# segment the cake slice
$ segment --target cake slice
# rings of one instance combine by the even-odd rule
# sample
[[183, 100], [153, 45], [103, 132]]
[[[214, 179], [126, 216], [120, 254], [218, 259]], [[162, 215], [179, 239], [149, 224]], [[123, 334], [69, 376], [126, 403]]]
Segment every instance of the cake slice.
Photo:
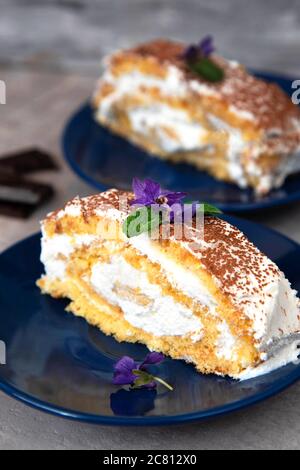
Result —
[[62, 209], [49, 215], [42, 224], [42, 250], [41, 259], [45, 267], [45, 273], [38, 282], [43, 293], [70, 299], [69, 311], [84, 318], [108, 335], [113, 335], [118, 341], [139, 342], [147, 345], [149, 349], [161, 352], [175, 359], [180, 359], [194, 364], [199, 372], [212, 373], [235, 378], [248, 378], [281, 366], [297, 359], [300, 340], [300, 308], [296, 293], [278, 267], [257, 249], [239, 230], [222, 219], [214, 217], [205, 217], [204, 239], [194, 227], [189, 238], [177, 239], [174, 234], [167, 239], [151, 239], [147, 233], [128, 239], [121, 228], [131, 209], [127, 203], [133, 199], [133, 194], [113, 189], [101, 194], [81, 199], [75, 198]]
[[300, 110], [279, 87], [251, 75], [242, 65], [213, 54], [203, 58], [223, 73], [203, 75], [189, 60], [193, 48], [177, 42], [159, 39], [127, 50], [118, 51], [106, 59], [104, 74], [100, 80], [93, 98], [96, 119], [99, 123], [157, 157], [174, 162], [186, 162], [208, 172], [218, 179], [234, 183], [243, 188], [252, 187], [258, 195], [267, 194], [271, 189], [281, 186], [288, 174], [300, 171]]

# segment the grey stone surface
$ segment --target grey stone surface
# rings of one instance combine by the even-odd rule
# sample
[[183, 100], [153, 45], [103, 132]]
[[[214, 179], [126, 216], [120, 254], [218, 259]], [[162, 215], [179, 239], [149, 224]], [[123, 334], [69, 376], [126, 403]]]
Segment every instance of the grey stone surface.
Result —
[[99, 57], [117, 47], [123, 47], [150, 38], [161, 36], [187, 40], [196, 40], [207, 33], [212, 33], [215, 37], [219, 50], [227, 56], [237, 59], [252, 67], [299, 73], [300, 15], [300, 0], [124, 0], [1, 0], [0, 29], [0, 62], [33, 66], [72, 68], [83, 70], [96, 70], [99, 66]]
[[[111, 49], [158, 35], [194, 40], [211, 31], [216, 37], [220, 50], [228, 56], [241, 60], [250, 66], [300, 74], [299, 52], [300, 28], [300, 2], [295, 0], [250, 1], [236, 0], [185, 1], [181, 0], [42, 0], [0, 0], [0, 78], [7, 83], [7, 105], [0, 105], [0, 153], [30, 145], [39, 145], [57, 154], [62, 169], [54, 180], [57, 196], [25, 222], [0, 217], [0, 251], [16, 241], [38, 230], [40, 220], [46, 212], [58, 207], [76, 194], [83, 195], [92, 194], [92, 189], [77, 179], [64, 164], [60, 150], [60, 135], [67, 117], [90, 93], [97, 76], [99, 57]], [[160, 449], [300, 449], [300, 382], [274, 398], [248, 409], [215, 420], [197, 424], [162, 428], [127, 428], [94, 426], [66, 421], [29, 408], [0, 393], [0, 449]], [[300, 243], [300, 203], [290, 207], [247, 217], [275, 228]], [[53, 177], [46, 173], [36, 177], [48, 180]]]
[[160, 428], [131, 428], [105, 427], [76, 423], [45, 415], [40, 412], [27, 408], [23, 405], [0, 395], [1, 416], [0, 429], [0, 449], [52, 449], [67, 450], [74, 449], [97, 450], [101, 449], [110, 450], [150, 450], [181, 450], [247, 449], [254, 450], [299, 449], [299, 435], [300, 431], [299, 410], [299, 398], [300, 384], [265, 403], [235, 414], [210, 421], [189, 425]]

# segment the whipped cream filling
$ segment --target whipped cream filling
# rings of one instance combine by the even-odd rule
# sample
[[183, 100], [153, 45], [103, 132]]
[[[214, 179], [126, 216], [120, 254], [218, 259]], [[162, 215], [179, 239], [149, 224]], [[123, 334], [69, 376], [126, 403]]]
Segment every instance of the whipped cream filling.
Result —
[[[200, 340], [202, 333], [202, 325], [200, 320], [192, 314], [191, 310], [178, 303], [170, 296], [164, 296], [159, 286], [150, 283], [146, 274], [136, 269], [126, 262], [122, 256], [116, 255], [111, 258], [111, 263], [97, 263], [93, 266], [89, 282], [95, 290], [111, 304], [119, 306], [122, 310], [127, 321], [132, 325], [156, 336], [163, 336], [167, 335], [178, 336], [190, 335], [194, 341]], [[121, 295], [119, 289], [123, 289], [128, 288], [124, 295]], [[134, 293], [131, 299], [130, 292], [131, 288]], [[139, 298], [140, 293], [140, 303], [135, 300]]]
[[157, 88], [163, 93], [168, 96], [184, 96], [187, 90], [185, 82], [182, 82], [181, 75], [175, 67], [169, 67], [169, 71], [166, 77], [162, 79], [149, 75], [145, 75], [137, 71], [133, 71], [127, 74], [122, 74], [120, 77], [116, 77], [111, 74], [109, 70], [102, 75], [101, 83], [107, 83], [111, 84], [115, 87], [114, 91], [101, 100], [98, 110], [99, 117], [112, 118], [112, 105], [126, 95], [136, 95], [141, 87], [152, 88]]
[[282, 347], [271, 355], [263, 362], [255, 368], [248, 368], [233, 378], [243, 381], [247, 380], [267, 374], [271, 372], [287, 365], [291, 363], [298, 364], [299, 360], [300, 350], [300, 337], [299, 339], [287, 342], [287, 343], [282, 345]]
[[[300, 309], [296, 291], [292, 289], [289, 282], [279, 270], [278, 273], [270, 275], [267, 283], [263, 286], [259, 285], [259, 280], [249, 272], [244, 281], [246, 285], [252, 285], [251, 294], [247, 295], [241, 284], [240, 289], [234, 289], [235, 304], [242, 306], [245, 315], [252, 320], [254, 336], [257, 342], [257, 348], [263, 353], [267, 353], [272, 349], [273, 345], [283, 341], [295, 332], [299, 331], [299, 321]], [[265, 261], [265, 271], [267, 272], [272, 266], [271, 262], [266, 256]]]
[[[265, 353], [260, 354], [262, 362], [257, 367], [248, 367], [239, 374], [235, 375], [234, 378], [241, 381], [247, 380], [264, 375], [291, 363], [298, 363], [300, 352], [300, 334], [293, 334], [277, 342], [272, 343]], [[224, 321], [218, 325], [219, 335], [216, 342], [216, 354], [219, 358], [223, 358], [226, 360], [237, 360], [237, 340], [231, 333], [228, 324]]]
[[[212, 146], [207, 141], [207, 130], [197, 122], [193, 122], [186, 111], [179, 110], [162, 103], [154, 103], [148, 106], [143, 105], [134, 107], [127, 112], [132, 128], [136, 132], [146, 136], [155, 136], [160, 147], [166, 153], [197, 151], [206, 150]], [[140, 87], [157, 88], [167, 96], [183, 96], [187, 93], [189, 88], [201, 94], [217, 94], [211, 88], [195, 80], [188, 83], [184, 82], [179, 71], [171, 66], [165, 80], [145, 75], [135, 71], [128, 74], [124, 74], [117, 78], [106, 72], [103, 77], [104, 82], [112, 83], [116, 90], [101, 100], [97, 113], [99, 118], [113, 119], [113, 104], [127, 94], [137, 94]], [[209, 119], [217, 131], [223, 131], [228, 133], [228, 147], [227, 151], [228, 169], [230, 176], [238, 185], [244, 187], [248, 185], [244, 175], [244, 170], [240, 162], [240, 158], [247, 145], [240, 131], [229, 126], [219, 118], [210, 114]], [[234, 113], [234, 109], [230, 110]]]
[[162, 271], [166, 276], [170, 283], [185, 294], [194, 300], [194, 301], [206, 306], [209, 310], [211, 314], [215, 315], [217, 304], [213, 296], [211, 295], [206, 287], [196, 275], [182, 267], [159, 250], [146, 234], [142, 234], [141, 236], [135, 237], [129, 239], [129, 243], [142, 254], [147, 256], [149, 260], [160, 265]]
[[53, 237], [49, 237], [43, 232], [41, 244], [41, 261], [44, 265], [46, 274], [49, 278], [53, 279], [57, 278], [62, 279], [65, 277], [65, 271], [68, 258], [77, 247], [84, 245], [89, 245], [98, 238], [93, 235], [77, 235], [73, 237], [64, 234], [54, 235]]
[[[81, 214], [81, 208], [80, 204], [76, 204], [76, 202], [74, 202], [72, 203], [67, 205], [64, 209], [59, 211], [57, 215], [57, 218], [61, 218], [65, 216], [75, 217], [79, 217]], [[78, 201], [80, 201], [79, 199], [78, 197]]]
[[[264, 375], [291, 363], [298, 363], [300, 354], [300, 335], [292, 334], [292, 335], [272, 344], [267, 350], [267, 352], [261, 354], [261, 358], [262, 362], [256, 367], [246, 367], [246, 369], [239, 374], [235, 375], [234, 378], [241, 381], [247, 380]], [[229, 361], [237, 359], [237, 340], [231, 333], [228, 324], [224, 321], [218, 325], [219, 335], [216, 342], [216, 354], [219, 358], [223, 358]]]
[[[262, 151], [260, 146], [252, 149], [252, 154], [254, 159], [250, 160], [247, 166], [247, 170], [248, 174], [258, 177], [259, 179], [257, 190], [258, 194], [264, 194], [268, 192], [273, 188], [280, 188], [284, 182], [287, 177], [293, 174], [300, 172], [300, 146], [291, 154], [286, 156], [282, 161], [280, 165], [273, 170], [273, 172], [267, 174], [263, 174], [261, 167], [257, 166], [256, 159]], [[282, 152], [286, 154], [286, 149], [282, 147]]]
[[225, 320], [218, 324], [219, 335], [216, 342], [216, 353], [217, 357], [222, 358], [226, 360], [236, 360], [237, 358], [235, 349], [237, 344], [236, 338], [232, 334], [228, 325]]
[[[280, 187], [288, 176], [300, 172], [300, 146], [294, 154], [289, 156], [289, 158], [283, 161], [281, 166], [277, 169], [276, 173], [272, 175], [265, 183], [268, 187], [273, 187], [277, 188]], [[268, 175], [264, 177], [268, 179]]]
[[137, 107], [129, 110], [128, 115], [132, 128], [136, 132], [149, 137], [153, 136], [157, 139], [159, 147], [164, 151], [168, 153], [173, 153], [177, 151], [189, 151], [202, 150], [208, 147], [205, 141], [208, 132], [198, 123], [191, 121], [188, 114], [184, 111], [176, 109], [160, 103], [156, 103], [149, 106]]
[[[112, 94], [116, 94], [121, 97], [125, 94], [136, 94], [139, 88], [154, 88], [159, 89], [159, 91], [168, 96], [185, 96], [188, 90], [187, 82], [183, 78], [182, 73], [174, 66], [168, 66], [168, 72], [165, 77], [161, 78], [154, 75], [147, 75], [135, 70], [117, 77], [111, 74], [109, 68], [102, 76], [100, 83], [105, 82], [112, 84], [117, 90]], [[209, 87], [204, 85], [203, 90], [208, 90], [207, 93], [212, 93]], [[111, 97], [110, 94], [106, 99]]]
[[[193, 122], [185, 111], [179, 110], [160, 103], [156, 103], [148, 106], [143, 105], [134, 107], [128, 111], [128, 117], [134, 131], [143, 135], [150, 136], [154, 134], [162, 150], [168, 153], [173, 153], [177, 151], [184, 151], [201, 150], [207, 148], [207, 143], [202, 142], [208, 132], [197, 122]], [[169, 72], [165, 80], [159, 79], [155, 77], [147, 76], [135, 71], [125, 74], [118, 78], [113, 77], [108, 71], [103, 77], [104, 82], [112, 83], [116, 87], [115, 91], [110, 94], [101, 100], [97, 113], [99, 118], [104, 117], [104, 119], [113, 119], [113, 105], [125, 95], [130, 94], [137, 94], [140, 87], [157, 88], [166, 95], [172, 96], [185, 95], [187, 91], [186, 85], [181, 84], [180, 74], [175, 67], [170, 67]]]
[[[178, 112], [172, 108], [158, 104], [147, 107], [136, 107], [129, 112], [129, 117], [134, 131], [150, 136], [155, 128], [155, 135], [162, 150], [168, 153], [206, 150], [210, 146], [204, 141], [206, 132], [199, 123], [191, 122], [188, 115], [179, 117]], [[137, 95], [144, 88], [157, 88], [166, 96], [178, 96], [183, 97], [191, 91], [206, 96], [218, 96], [218, 91], [197, 80], [186, 81], [180, 70], [173, 66], [168, 66], [168, 72], [164, 78], [143, 74], [137, 70], [117, 77], [113, 76], [108, 69], [104, 74], [101, 83], [110, 83], [115, 86], [115, 91], [102, 99], [97, 112], [99, 119], [113, 119], [113, 104], [127, 94]], [[300, 171], [300, 152], [299, 148], [289, 156], [288, 161], [284, 161], [282, 165], [277, 169], [275, 174], [261, 175], [261, 168], [255, 164], [255, 153], [259, 155], [264, 147], [259, 145], [251, 150], [254, 158], [247, 162], [247, 168], [243, 168], [240, 157], [251, 144], [245, 140], [239, 129], [233, 128], [216, 116], [211, 116], [211, 120], [217, 129], [228, 132], [228, 147], [227, 151], [228, 171], [233, 181], [239, 186], [243, 188], [247, 187], [247, 180], [244, 173], [254, 176], [258, 174], [262, 178], [257, 188], [258, 193], [266, 193], [273, 187], [280, 187], [287, 176]], [[230, 112], [239, 118], [249, 122], [254, 120], [253, 114], [231, 105]], [[176, 138], [172, 137], [171, 129], [176, 134]]]
[[249, 144], [243, 137], [242, 132], [238, 129], [232, 127], [215, 115], [209, 114], [208, 119], [215, 129], [228, 135], [227, 160], [228, 158], [228, 171], [233, 181], [237, 183], [241, 187], [247, 187], [247, 181], [245, 177], [245, 171], [241, 162], [241, 157], [244, 152]]

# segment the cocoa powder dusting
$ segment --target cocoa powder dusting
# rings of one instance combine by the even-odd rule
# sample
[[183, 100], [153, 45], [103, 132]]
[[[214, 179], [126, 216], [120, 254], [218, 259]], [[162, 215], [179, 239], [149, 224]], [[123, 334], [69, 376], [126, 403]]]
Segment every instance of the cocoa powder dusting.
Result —
[[[234, 106], [237, 111], [246, 112], [253, 116], [253, 119], [258, 126], [264, 129], [274, 129], [288, 132], [293, 130], [295, 123], [293, 123], [294, 118], [299, 124], [300, 116], [300, 112], [299, 107], [294, 105], [289, 97], [275, 84], [269, 83], [250, 74], [242, 65], [228, 61], [218, 56], [211, 56], [225, 71], [225, 79], [218, 83], [213, 83], [206, 81], [199, 76], [190, 71], [183, 57], [183, 53], [186, 47], [184, 44], [164, 39], [158, 39], [125, 51], [122, 51], [121, 54], [135, 55], [152, 58], [160, 63], [164, 63], [172, 65], [178, 68], [183, 72], [184, 76], [187, 81], [195, 80], [207, 86], [229, 105]], [[299, 136], [299, 129], [296, 129]]]

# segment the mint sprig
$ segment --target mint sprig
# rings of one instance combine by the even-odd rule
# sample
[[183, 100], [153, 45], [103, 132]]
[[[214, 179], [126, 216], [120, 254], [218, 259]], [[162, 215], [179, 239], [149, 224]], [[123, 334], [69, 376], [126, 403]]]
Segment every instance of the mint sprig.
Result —
[[218, 82], [223, 80], [224, 76], [224, 70], [209, 58], [204, 56], [196, 61], [191, 61], [187, 63], [191, 71], [196, 74], [208, 81], [213, 82]]
[[211, 59], [211, 55], [215, 50], [214, 41], [212, 35], [206, 35], [200, 42], [196, 44], [190, 44], [185, 50], [183, 54], [183, 58], [191, 71], [199, 76], [204, 79], [211, 82], [218, 82], [223, 80], [225, 74], [223, 69], [213, 60]]
[[[144, 206], [139, 208], [127, 217], [123, 223], [122, 230], [128, 239], [134, 237], [141, 235], [142, 233], [155, 234], [155, 232], [163, 223], [163, 210], [166, 211], [166, 206], [160, 210], [159, 208], [163, 206], [155, 205], [157, 206]], [[182, 211], [190, 207], [194, 216], [197, 209], [196, 204], [202, 205], [203, 209], [204, 215], [217, 216], [223, 213], [222, 211], [213, 205], [206, 203], [200, 203], [189, 201], [182, 206]]]
[[[194, 206], [192, 207], [195, 208], [196, 206], [196, 204], [203, 207], [203, 211], [204, 215], [216, 215], [214, 216], [220, 215], [223, 213], [219, 208], [211, 204], [207, 203], [202, 203], [195, 201], [188, 200], [186, 201], [185, 202], [185, 207], [188, 206]], [[194, 215], [196, 211], [193, 209], [193, 213]]]
[[150, 207], [141, 207], [127, 217], [123, 224], [122, 229], [124, 234], [129, 238], [137, 236], [143, 233], [153, 233], [160, 225], [162, 221], [162, 215], [161, 211], [154, 210]]
[[222, 211], [220, 209], [213, 205], [206, 203], [203, 204], [204, 208], [204, 214], [207, 215], [218, 215], [222, 214]]

